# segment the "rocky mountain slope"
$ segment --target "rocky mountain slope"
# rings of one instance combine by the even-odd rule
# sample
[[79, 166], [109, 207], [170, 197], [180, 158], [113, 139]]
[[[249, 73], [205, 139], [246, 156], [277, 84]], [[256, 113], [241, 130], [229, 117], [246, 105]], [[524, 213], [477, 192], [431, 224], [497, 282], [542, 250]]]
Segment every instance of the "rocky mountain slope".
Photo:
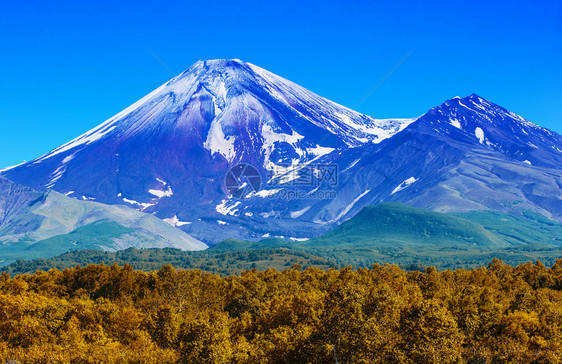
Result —
[[18, 185], [0, 176], [0, 266], [19, 258], [48, 257], [60, 254], [70, 250], [79, 250], [89, 248], [101, 249], [113, 251], [133, 247], [140, 248], [147, 247], [171, 247], [186, 250], [199, 250], [207, 248], [205, 244], [174, 227], [153, 216], [125, 206], [112, 206], [90, 201], [77, 200], [63, 195], [54, 191], [38, 192], [30, 188]]

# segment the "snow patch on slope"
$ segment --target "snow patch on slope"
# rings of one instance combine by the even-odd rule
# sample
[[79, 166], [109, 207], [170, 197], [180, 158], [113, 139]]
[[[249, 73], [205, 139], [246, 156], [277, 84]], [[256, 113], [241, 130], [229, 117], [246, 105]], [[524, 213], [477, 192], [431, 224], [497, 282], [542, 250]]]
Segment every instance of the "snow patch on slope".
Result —
[[220, 204], [215, 207], [216, 211], [221, 214], [226, 216], [228, 215], [235, 216], [235, 215], [238, 211], [239, 210], [235, 208], [240, 205], [241, 201], [236, 201], [235, 203], [231, 203], [231, 200], [225, 199], [223, 200], [222, 200]]
[[479, 140], [480, 144], [483, 144], [485, 139], [484, 133], [482, 129], [480, 127], [476, 127], [475, 132], [474, 132], [477, 139]]
[[370, 192], [371, 191], [370, 189], [365, 191], [357, 197], [345, 208], [340, 212], [336, 218], [329, 221], [329, 223], [335, 222], [337, 221], [348, 213], [358, 201]]
[[290, 237], [289, 239], [292, 241], [302, 242], [307, 241], [310, 239], [308, 238], [302, 238]]
[[148, 190], [149, 193], [159, 198], [168, 197], [169, 197], [173, 196], [173, 192], [170, 186], [167, 186], [169, 187], [165, 190], [161, 190], [151, 189]]
[[66, 169], [66, 167], [65, 165], [61, 165], [52, 173], [48, 182], [46, 185], [46, 188], [52, 188], [55, 184], [62, 176], [64, 173]]
[[308, 206], [303, 209], [298, 211], [290, 212], [290, 214], [291, 218], [296, 219], [298, 218], [308, 211], [311, 207], [312, 206]]
[[271, 189], [269, 190], [260, 190], [259, 192], [255, 193], [255, 196], [265, 198], [276, 194], [282, 190], [278, 189]]
[[63, 175], [66, 171], [67, 167], [67, 164], [73, 159], [75, 155], [74, 154], [64, 158], [61, 165], [51, 174], [50, 178], [45, 187], [48, 188], [52, 188], [56, 183]]
[[450, 124], [457, 128], [462, 130], [462, 126], [458, 120], [453, 118], [450, 120]]
[[177, 227], [185, 225], [192, 224], [192, 222], [188, 222], [180, 221], [177, 216], [178, 215], [174, 215], [174, 217], [170, 218], [163, 219], [163, 221], [173, 226]]
[[141, 211], [142, 211], [152, 206], [154, 206], [157, 204], [153, 203], [143, 203], [133, 200], [125, 198], [123, 198], [123, 201], [129, 204], [141, 206], [142, 207]]
[[222, 128], [222, 125], [216, 120], [212, 122], [207, 139], [204, 144], [204, 148], [210, 150], [213, 154], [217, 153], [223, 155], [230, 163], [236, 158], [236, 153], [234, 144], [236, 139], [234, 136], [230, 136], [226, 137]]
[[329, 154], [335, 150], [335, 148], [325, 147], [323, 147], [319, 145], [315, 146], [317, 147], [307, 149], [309, 150], [307, 151], [315, 156], [320, 157]]
[[414, 177], [411, 177], [405, 180], [400, 184], [392, 191], [391, 195], [403, 190], [409, 186], [419, 180]]

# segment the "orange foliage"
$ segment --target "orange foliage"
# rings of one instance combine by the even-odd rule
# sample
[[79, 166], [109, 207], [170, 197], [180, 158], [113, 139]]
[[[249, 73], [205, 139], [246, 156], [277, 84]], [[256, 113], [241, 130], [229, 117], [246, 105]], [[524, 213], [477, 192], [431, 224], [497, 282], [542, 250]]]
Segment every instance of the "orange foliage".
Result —
[[511, 267], [495, 260], [486, 267], [474, 270], [407, 272], [393, 265], [376, 265], [369, 269], [322, 270], [311, 268], [304, 270], [297, 267], [281, 272], [274, 270], [245, 272], [239, 276], [221, 277], [195, 270], [177, 270], [170, 266], [148, 273], [134, 270], [130, 267], [95, 265], [12, 277], [0, 276], [0, 362], [15, 360], [21, 363], [332, 363], [519, 363], [523, 362], [546, 363], [562, 362], [562, 260], [549, 269], [540, 263]]

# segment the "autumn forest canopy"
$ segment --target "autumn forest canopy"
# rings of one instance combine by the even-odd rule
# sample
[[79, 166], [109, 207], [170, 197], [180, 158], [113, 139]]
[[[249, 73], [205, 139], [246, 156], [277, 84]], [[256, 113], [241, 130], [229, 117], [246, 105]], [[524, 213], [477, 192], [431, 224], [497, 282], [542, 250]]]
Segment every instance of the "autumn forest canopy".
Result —
[[433, 268], [407, 272], [394, 265], [374, 265], [370, 270], [302, 268], [297, 265], [285, 270], [249, 270], [237, 275], [223, 277], [198, 270], [176, 270], [170, 264], [151, 272], [136, 270], [129, 265], [93, 265], [19, 275], [12, 278], [5, 272], [0, 279], [0, 359], [29, 363], [361, 363], [553, 363], [562, 361], [562, 259], [549, 268], [538, 262], [512, 267], [494, 259], [486, 268], [437, 271]]

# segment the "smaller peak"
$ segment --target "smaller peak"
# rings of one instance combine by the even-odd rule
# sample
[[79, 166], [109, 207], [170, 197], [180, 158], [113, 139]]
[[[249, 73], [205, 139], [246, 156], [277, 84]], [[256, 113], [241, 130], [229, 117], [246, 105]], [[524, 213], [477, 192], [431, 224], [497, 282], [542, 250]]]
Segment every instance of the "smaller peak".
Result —
[[472, 93], [472, 94], [462, 99], [468, 102], [470, 102], [474, 104], [482, 104], [485, 106], [495, 106], [495, 103], [492, 102], [474, 93]]
[[483, 103], [492, 104], [491, 102], [474, 93], [464, 97], [456, 96], [451, 99], [446, 101], [447, 102], [453, 101], [454, 100], [457, 102], [474, 103], [481, 104]]
[[482, 101], [480, 100], [485, 100], [485, 99], [474, 93], [473, 93], [467, 97], [466, 98], [466, 99], [475, 100]]

